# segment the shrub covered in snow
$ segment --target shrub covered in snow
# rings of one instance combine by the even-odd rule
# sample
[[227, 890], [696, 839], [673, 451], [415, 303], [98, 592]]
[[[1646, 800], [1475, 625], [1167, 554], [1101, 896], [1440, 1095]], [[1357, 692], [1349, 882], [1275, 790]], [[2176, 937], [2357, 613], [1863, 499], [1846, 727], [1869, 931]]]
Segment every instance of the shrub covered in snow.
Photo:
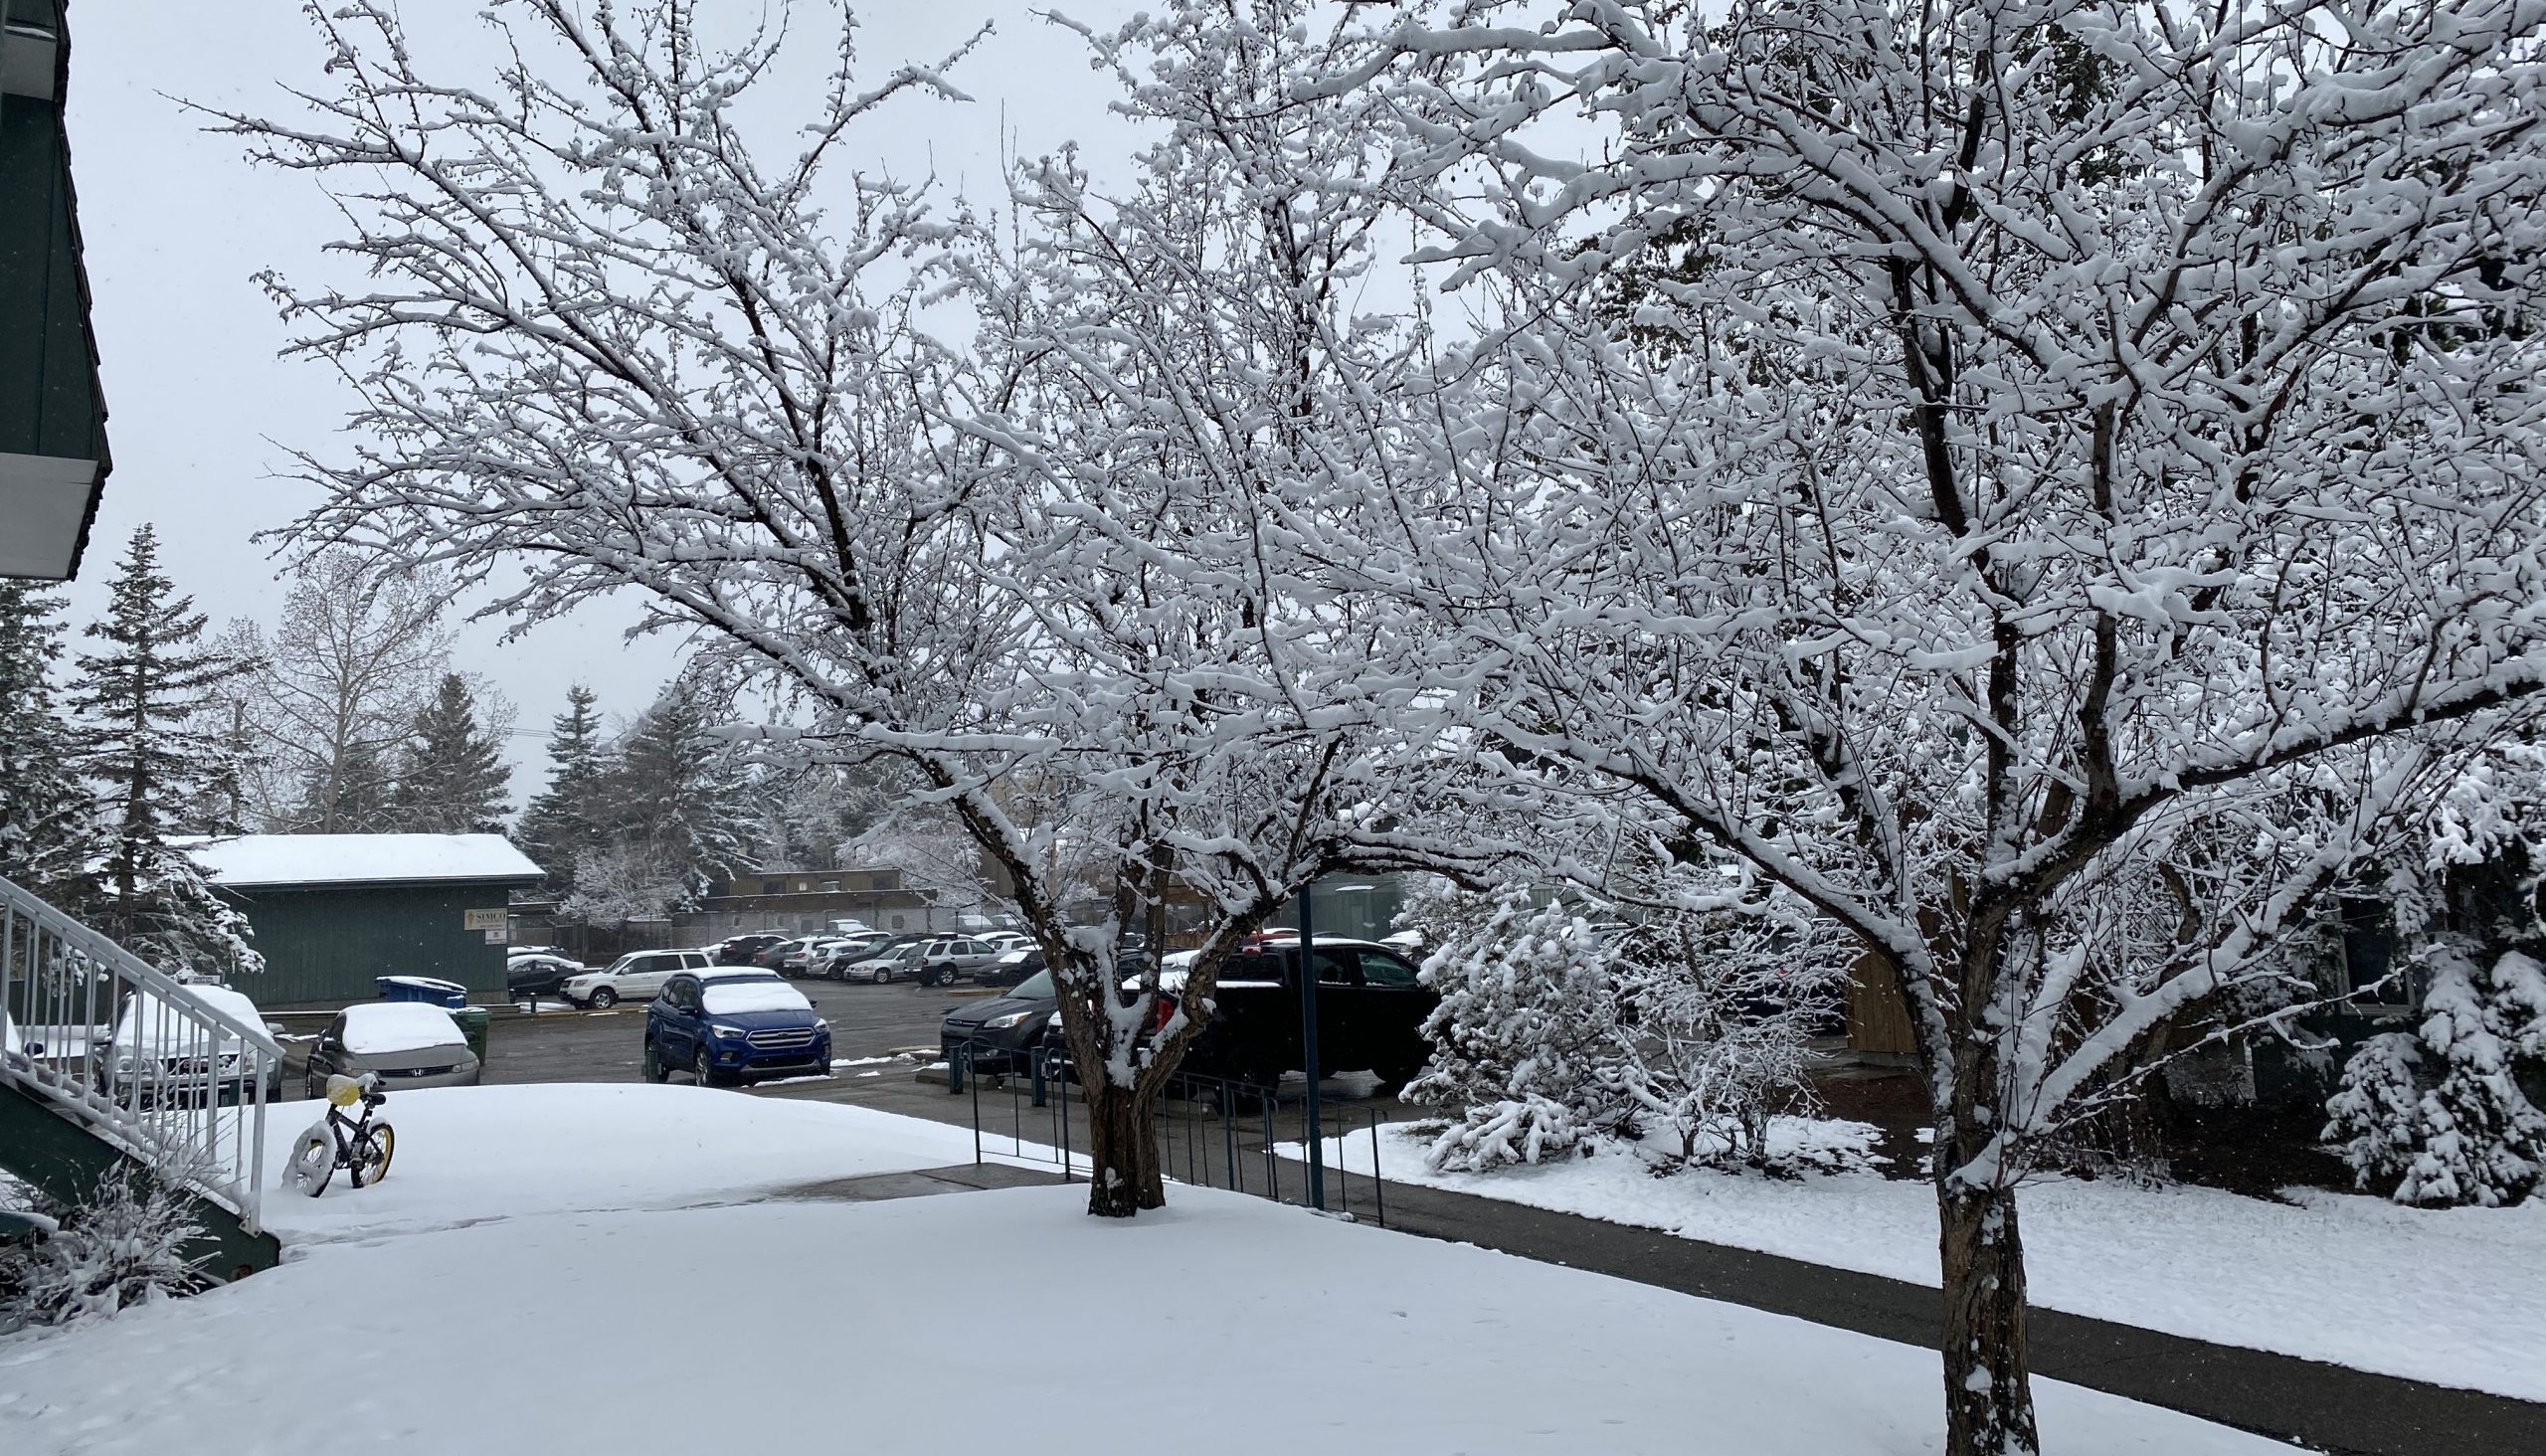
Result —
[[37, 1193], [31, 1197], [34, 1213], [52, 1228], [49, 1237], [33, 1245], [0, 1251], [0, 1331], [67, 1324], [106, 1316], [164, 1294], [193, 1292], [203, 1282], [183, 1248], [203, 1233], [188, 1199], [157, 1180], [124, 1171], [104, 1177], [88, 1202], [61, 1206]]
[[1622, 1086], [1622, 1048], [1617, 1026], [1618, 988], [1599, 937], [1581, 917], [1562, 905], [1533, 907], [1519, 890], [1488, 901], [1439, 890], [1419, 895], [1409, 918], [1421, 918], [1436, 949], [1425, 961], [1423, 975], [1443, 996], [1423, 1029], [1435, 1052], [1427, 1070], [1404, 1090], [1405, 1099], [1461, 1109], [1461, 1118], [1437, 1139], [1428, 1155], [1434, 1168], [1479, 1171], [1512, 1163], [1535, 1163], [1575, 1150], [1587, 1133], [1619, 1124], [1629, 1113]]
[[2443, 943], [2427, 955], [2431, 979], [2419, 1029], [2373, 1036], [2353, 1054], [2330, 1101], [2324, 1137], [2337, 1146], [2363, 1188], [2386, 1188], [2399, 1203], [2429, 1206], [2512, 1204], [2527, 1198], [2546, 1176], [2546, 1115], [2531, 1103], [2516, 1080], [2520, 1063], [2546, 1061], [2546, 975], [2535, 960], [2518, 952], [2503, 954], [2485, 971], [2456, 947]]
[[1810, 933], [1788, 921], [1728, 912], [1669, 913], [1602, 931], [1566, 905], [1533, 907], [1517, 889], [1491, 900], [1438, 892], [1411, 907], [1438, 947], [1424, 971], [1444, 997], [1424, 1029], [1436, 1049], [1431, 1064], [1405, 1096], [1462, 1110], [1429, 1150], [1435, 1170], [1478, 1171], [1569, 1154], [1591, 1136], [1612, 1132], [1668, 1136], [1681, 1163], [1771, 1163], [1767, 1126], [1775, 1115], [1809, 1107], [1807, 1038], [1829, 974]]

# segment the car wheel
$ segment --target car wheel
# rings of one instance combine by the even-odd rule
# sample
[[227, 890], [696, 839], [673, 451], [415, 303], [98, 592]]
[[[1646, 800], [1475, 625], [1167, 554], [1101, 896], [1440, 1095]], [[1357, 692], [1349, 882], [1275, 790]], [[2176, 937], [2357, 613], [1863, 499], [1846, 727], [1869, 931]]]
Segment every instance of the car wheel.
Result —
[[605, 987], [595, 990], [589, 999], [588, 1005], [599, 1008], [608, 1008], [615, 1005], [619, 999], [615, 991]]
[[669, 1071], [662, 1062], [657, 1045], [649, 1037], [644, 1044], [642, 1062], [642, 1076], [647, 1083], [661, 1084], [667, 1081]]
[[305, 1072], [304, 1079], [304, 1094], [310, 1100], [316, 1100], [323, 1096], [323, 1092], [314, 1070]]
[[727, 1080], [716, 1072], [706, 1049], [702, 1046], [696, 1055], [692, 1068], [694, 1083], [700, 1087], [719, 1087], [727, 1085]]
[[892, 974], [888, 968], [878, 967], [874, 972], [872, 978], [873, 984], [880, 986], [887, 984], [892, 980]]

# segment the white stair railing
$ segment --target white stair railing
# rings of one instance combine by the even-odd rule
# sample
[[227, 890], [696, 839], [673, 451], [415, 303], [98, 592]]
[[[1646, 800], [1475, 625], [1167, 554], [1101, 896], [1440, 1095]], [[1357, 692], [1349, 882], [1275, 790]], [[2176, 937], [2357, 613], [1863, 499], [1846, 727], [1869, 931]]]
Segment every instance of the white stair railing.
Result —
[[260, 1231], [260, 1186], [268, 1102], [280, 1075], [281, 1051], [264, 1025], [232, 1014], [177, 980], [6, 879], [0, 879], [0, 1081], [22, 1087], [152, 1169], [154, 1173], [232, 1210], [251, 1233]]

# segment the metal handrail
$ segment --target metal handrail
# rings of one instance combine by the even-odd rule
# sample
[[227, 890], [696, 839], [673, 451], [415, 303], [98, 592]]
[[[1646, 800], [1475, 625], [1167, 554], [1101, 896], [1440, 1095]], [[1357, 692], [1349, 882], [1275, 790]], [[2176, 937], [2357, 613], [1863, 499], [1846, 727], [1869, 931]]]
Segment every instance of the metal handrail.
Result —
[[240, 1020], [190, 994], [188, 986], [5, 878], [0, 878], [0, 1081], [24, 1088], [163, 1177], [232, 1211], [250, 1232], [259, 1232], [267, 1103], [281, 1064], [281, 1049], [262, 1024]]

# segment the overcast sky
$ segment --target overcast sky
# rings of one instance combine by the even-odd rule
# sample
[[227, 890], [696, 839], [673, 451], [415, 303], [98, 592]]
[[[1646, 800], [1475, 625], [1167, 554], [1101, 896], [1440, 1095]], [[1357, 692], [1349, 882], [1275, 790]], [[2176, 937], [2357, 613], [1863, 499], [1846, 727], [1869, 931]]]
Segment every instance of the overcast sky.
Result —
[[[75, 623], [94, 617], [128, 534], [145, 520], [158, 524], [170, 573], [217, 625], [236, 616], [272, 622], [284, 591], [255, 532], [284, 524], [313, 500], [310, 487], [279, 478], [294, 448], [330, 454], [347, 402], [320, 368], [276, 359], [284, 332], [255, 276], [269, 268], [306, 278], [327, 271], [319, 250], [345, 230], [310, 177], [250, 168], [235, 138], [205, 133], [174, 98], [271, 114], [289, 108], [283, 85], [323, 90], [316, 34], [294, 0], [74, 0], [69, 124], [115, 465], [72, 600]], [[1079, 38], [1034, 17], [1024, 0], [907, 0], [860, 10], [860, 72], [870, 79], [903, 60], [934, 61], [987, 20], [996, 32], [953, 76], [975, 99], [969, 105], [916, 98], [861, 134], [858, 167], [914, 175], [926, 169], [977, 197], [994, 195], [1003, 122], [1012, 152], [1038, 156], [1076, 138], [1101, 155], [1121, 155], [1135, 139], [1104, 109], [1115, 93], [1112, 79], [1088, 70]], [[632, 607], [604, 599], [508, 643], [494, 625], [474, 624], [462, 636], [463, 666], [486, 674], [521, 710], [513, 746], [517, 798], [537, 791], [545, 726], [574, 680], [592, 683], [606, 711], [624, 717], [639, 711], [676, 666], [679, 644], [662, 638], [622, 643]], [[403, 7], [441, 55], [485, 77], [494, 51], [471, 0], [435, 0]], [[799, 0], [794, 36], [812, 55], [779, 84], [812, 91], [835, 24], [836, 7]], [[1063, 8], [1084, 21], [1107, 23], [1138, 8], [1127, 0], [1067, 0]], [[762, 12], [755, 0], [715, 0], [742, 21]]]

